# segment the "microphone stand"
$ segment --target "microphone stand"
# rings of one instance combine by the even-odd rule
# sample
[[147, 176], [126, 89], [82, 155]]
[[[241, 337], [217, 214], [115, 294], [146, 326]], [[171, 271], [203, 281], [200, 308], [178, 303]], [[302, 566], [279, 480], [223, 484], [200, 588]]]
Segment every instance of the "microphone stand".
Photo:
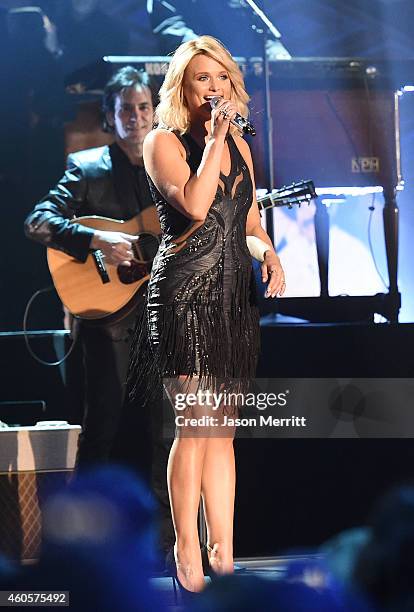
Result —
[[[255, 25], [251, 27], [262, 37], [262, 58], [265, 98], [265, 131], [267, 136], [266, 141], [266, 170], [265, 174], [268, 181], [268, 188], [271, 192], [275, 188], [274, 169], [273, 138], [273, 122], [271, 109], [270, 70], [267, 48], [267, 42], [271, 33], [275, 39], [281, 39], [281, 34], [265, 14], [257, 5], [253, 0], [245, 0], [252, 10], [254, 14], [262, 23], [261, 28]], [[273, 209], [266, 210], [266, 230], [273, 244], [274, 242]]]
[[[256, 17], [260, 18], [263, 27], [252, 26], [255, 31], [263, 36], [263, 69], [265, 93], [265, 127], [267, 135], [266, 144], [267, 154], [266, 156], [267, 170], [266, 174], [268, 179], [270, 191], [275, 188], [274, 179], [273, 129], [273, 122], [271, 110], [270, 68], [267, 50], [267, 42], [271, 33], [275, 39], [281, 40], [281, 34], [257, 5], [253, 0], [244, 0], [252, 9]], [[329, 217], [325, 206], [317, 200], [316, 204], [317, 208], [314, 222], [319, 274], [321, 289], [320, 294], [323, 298], [328, 296], [328, 271], [329, 249]], [[273, 208], [266, 211], [266, 231], [274, 244], [274, 237]]]
[[[270, 85], [270, 69], [267, 48], [267, 42], [271, 33], [276, 39], [281, 40], [281, 34], [257, 5], [253, 0], [244, 0], [252, 9], [256, 17], [260, 18], [263, 27], [252, 26], [255, 31], [263, 36], [263, 69], [265, 93], [265, 126], [267, 133], [266, 145], [267, 153], [266, 159], [267, 163], [267, 170], [266, 174], [268, 178], [270, 191], [275, 188], [274, 181], [273, 127], [273, 122], [271, 110]], [[314, 221], [315, 227], [315, 235], [320, 285], [320, 293], [321, 297], [329, 297], [328, 280], [329, 272], [328, 268], [329, 254], [329, 217], [325, 206], [317, 200], [316, 203], [316, 212]], [[274, 245], [274, 237], [273, 209], [266, 210], [266, 230]]]

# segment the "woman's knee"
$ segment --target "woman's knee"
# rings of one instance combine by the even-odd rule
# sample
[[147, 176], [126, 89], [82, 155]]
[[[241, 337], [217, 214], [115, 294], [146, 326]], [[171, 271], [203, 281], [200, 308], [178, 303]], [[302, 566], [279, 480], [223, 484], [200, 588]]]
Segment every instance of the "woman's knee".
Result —
[[207, 440], [206, 450], [213, 450], [216, 452], [233, 450], [234, 437], [229, 433], [229, 437], [212, 437]]
[[[183, 436], [180, 436], [175, 439], [175, 446], [180, 449], [197, 452], [196, 451], [204, 452], [205, 451], [208, 439], [195, 435], [193, 436], [187, 435]], [[194, 433], [197, 434], [197, 431]]]

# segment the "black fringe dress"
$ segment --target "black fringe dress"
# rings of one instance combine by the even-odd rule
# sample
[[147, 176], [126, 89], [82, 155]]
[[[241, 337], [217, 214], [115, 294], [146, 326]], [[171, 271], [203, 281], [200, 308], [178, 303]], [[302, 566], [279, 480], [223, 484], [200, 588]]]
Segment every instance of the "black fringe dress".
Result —
[[[153, 264], [148, 288], [147, 305], [144, 321], [138, 321], [133, 340], [128, 380], [130, 397], [151, 391], [165, 378], [174, 378], [183, 375], [189, 378], [198, 377], [204, 387], [216, 387], [216, 383], [234, 379], [249, 381], [255, 373], [259, 349], [259, 319], [251, 257], [246, 244], [246, 220], [252, 201], [252, 184], [249, 170], [231, 135], [227, 138], [231, 159], [230, 175], [221, 174], [215, 197], [204, 222], [191, 221], [163, 199], [149, 177], [150, 188], [159, 215], [162, 232], [162, 240]], [[188, 163], [192, 172], [196, 173], [204, 152], [188, 133], [184, 137], [177, 136], [186, 149]]]

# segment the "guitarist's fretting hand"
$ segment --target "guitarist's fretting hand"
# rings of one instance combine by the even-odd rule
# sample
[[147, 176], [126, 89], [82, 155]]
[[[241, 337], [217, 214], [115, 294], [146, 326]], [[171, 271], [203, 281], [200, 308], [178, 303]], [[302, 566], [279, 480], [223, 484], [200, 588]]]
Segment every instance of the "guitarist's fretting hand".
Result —
[[134, 257], [132, 247], [133, 243], [137, 241], [139, 237], [119, 232], [105, 231], [95, 230], [93, 238], [90, 245], [92, 249], [97, 250], [97, 249], [101, 250], [107, 263], [114, 265], [118, 265], [131, 266], [131, 261]]

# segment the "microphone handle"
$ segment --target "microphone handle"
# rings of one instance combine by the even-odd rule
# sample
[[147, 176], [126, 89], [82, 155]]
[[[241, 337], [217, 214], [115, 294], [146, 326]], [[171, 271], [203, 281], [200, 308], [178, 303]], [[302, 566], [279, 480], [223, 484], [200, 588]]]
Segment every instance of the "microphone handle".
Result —
[[[256, 131], [252, 124], [248, 120], [237, 113], [235, 117], [230, 120], [231, 123], [243, 131], [243, 132], [252, 136], [256, 136]], [[220, 96], [214, 96], [210, 101], [210, 105], [212, 109], [215, 109], [218, 103], [220, 102], [221, 98]]]
[[246, 119], [239, 114], [235, 114], [237, 115], [232, 119], [231, 118], [231, 123], [236, 126], [243, 131], [243, 132], [252, 136], [256, 136], [256, 131], [252, 124]]

